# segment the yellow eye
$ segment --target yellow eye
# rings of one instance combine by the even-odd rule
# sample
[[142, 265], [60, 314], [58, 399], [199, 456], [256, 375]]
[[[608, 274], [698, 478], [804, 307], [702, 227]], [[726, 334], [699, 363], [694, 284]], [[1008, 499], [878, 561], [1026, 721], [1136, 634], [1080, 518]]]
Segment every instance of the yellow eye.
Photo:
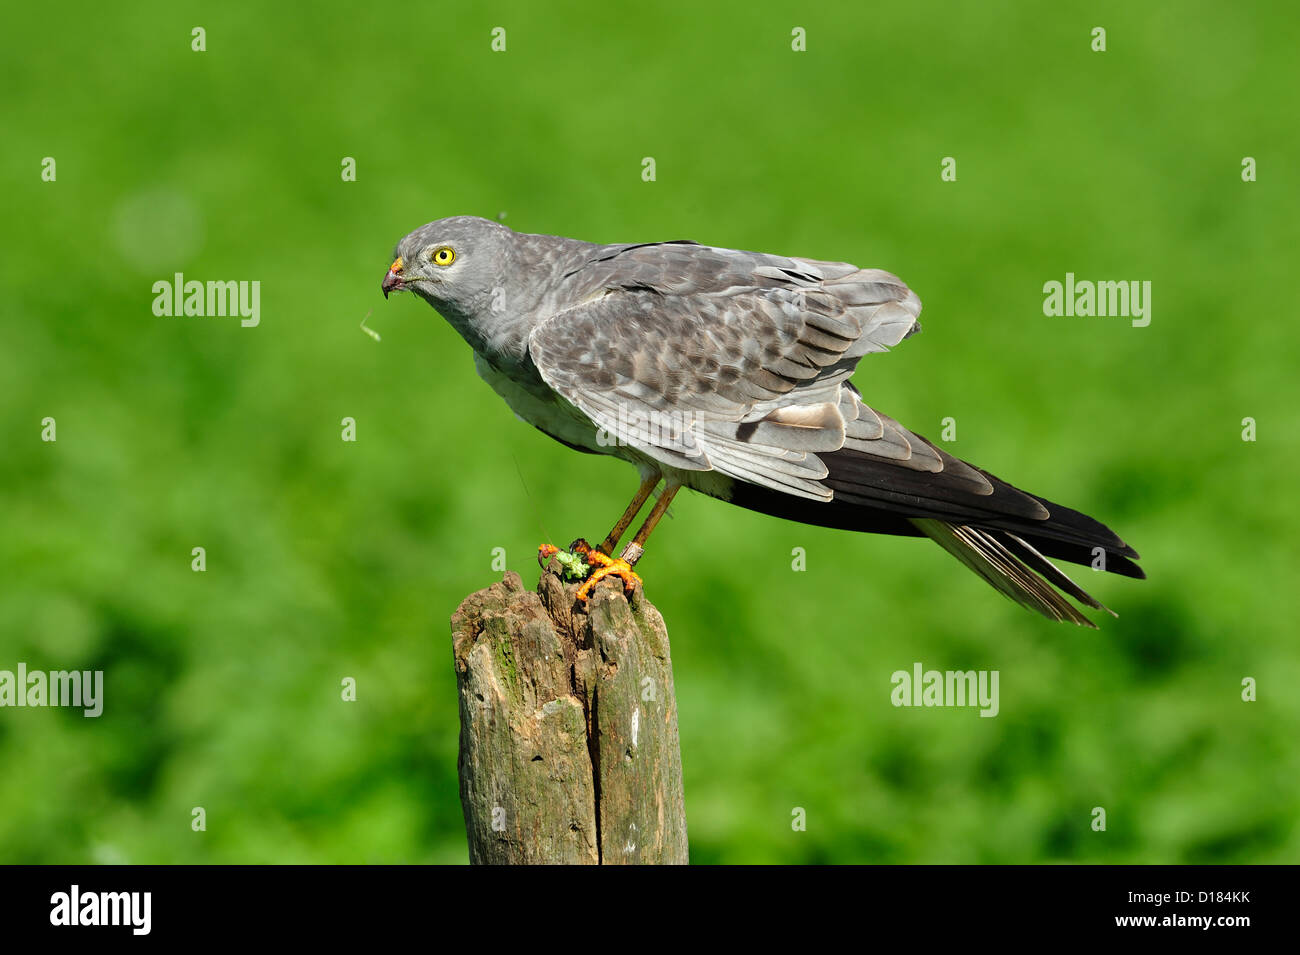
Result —
[[443, 246], [438, 248], [432, 253], [431, 260], [436, 264], [440, 266], [449, 266], [455, 259], [457, 254], [449, 247]]

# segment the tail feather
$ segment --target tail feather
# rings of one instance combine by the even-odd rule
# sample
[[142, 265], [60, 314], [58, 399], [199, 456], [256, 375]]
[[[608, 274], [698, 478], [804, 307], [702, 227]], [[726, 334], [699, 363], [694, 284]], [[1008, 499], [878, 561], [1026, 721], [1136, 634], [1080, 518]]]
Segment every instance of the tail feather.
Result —
[[[1098, 557], [1102, 560], [1099, 569], [1136, 579], [1146, 579], [1146, 574], [1136, 562], [1115, 550], [1107, 548], [1096, 542], [1082, 543], [1065, 542], [1052, 537], [1045, 537], [1035, 534], [1032, 526], [1015, 530], [1003, 529], [997, 531], [1001, 537], [1013, 537], [1031, 547], [1043, 557], [1057, 559], [1085, 566], [1098, 566]], [[1058, 506], [1054, 506], [1052, 517], [1057, 516]]]
[[1090, 607], [1111, 612], [1024, 541], [1011, 534], [992, 532], [969, 526], [924, 518], [914, 518], [911, 522], [924, 534], [932, 539], [997, 590], [1018, 604], [1055, 621], [1066, 621], [1096, 630], [1096, 625], [1071, 604], [1062, 591]]
[[[971, 465], [962, 465], [984, 476], [992, 493], [978, 495], [944, 472], [915, 471], [851, 448], [818, 455], [829, 471], [823, 483], [835, 493], [830, 501], [810, 500], [738, 480], [715, 496], [752, 510], [803, 523], [869, 533], [930, 537], [1001, 593], [1025, 607], [1052, 619], [1095, 627], [1066, 597], [1072, 598], [1086, 607], [1112, 613], [1051, 562], [1062, 560], [1137, 579], [1146, 577], [1136, 562], [1139, 554], [1104, 524], [1084, 514], [1020, 490]], [[936, 449], [945, 462], [957, 460]]]
[[1114, 611], [1104, 605], [1072, 580], [1066, 573], [1056, 566], [1032, 545], [1022, 538], [1010, 533], [1002, 533], [998, 535], [1004, 545], [1033, 570], [1049, 580], [1052, 584], [1086, 606], [1118, 616]]

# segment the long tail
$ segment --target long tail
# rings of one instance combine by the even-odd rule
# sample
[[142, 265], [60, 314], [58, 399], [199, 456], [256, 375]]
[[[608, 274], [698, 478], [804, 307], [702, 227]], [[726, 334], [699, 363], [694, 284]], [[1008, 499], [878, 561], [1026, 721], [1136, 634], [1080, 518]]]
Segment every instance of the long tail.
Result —
[[1023, 539], [1008, 532], [993, 532], [932, 519], [912, 519], [911, 523], [1004, 595], [1018, 604], [1056, 621], [1067, 621], [1096, 630], [1096, 625], [1072, 605], [1062, 592], [1089, 607], [1115, 614], [1089, 594]]
[[[1067, 597], [1087, 607], [1112, 613], [1051, 562], [1050, 558], [1090, 566], [1100, 557], [1099, 567], [1110, 573], [1140, 579], [1146, 576], [1136, 562], [1139, 554], [1105, 525], [1087, 515], [1015, 488], [983, 470], [959, 461], [927, 442], [945, 465], [941, 473], [907, 470], [896, 463], [850, 449], [819, 455], [830, 471], [824, 482], [836, 495], [831, 502], [811, 501], [737, 481], [724, 498], [749, 509], [799, 522], [862, 532], [929, 537], [1000, 592], [1022, 606], [1053, 620], [1096, 627]], [[981, 475], [991, 491], [980, 495], [969, 491], [957, 480], [961, 466]]]

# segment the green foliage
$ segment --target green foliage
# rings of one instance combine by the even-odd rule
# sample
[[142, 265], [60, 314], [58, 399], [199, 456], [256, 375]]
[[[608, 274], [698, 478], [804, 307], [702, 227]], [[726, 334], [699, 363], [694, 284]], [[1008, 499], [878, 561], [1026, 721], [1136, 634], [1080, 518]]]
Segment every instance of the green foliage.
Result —
[[[798, 527], [683, 493], [638, 568], [672, 635], [693, 859], [702, 862], [1295, 862], [1300, 842], [1295, 582], [1300, 575], [1294, 255], [1299, 243], [1292, 8], [1178, 3], [957, 4], [908, 2], [759, 8], [743, 2], [639, 6], [635, 17], [596, 2], [386, 6], [74, 4], [13, 6], [0, 39], [3, 243], [0, 667], [103, 669], [105, 712], [0, 708], [0, 862], [463, 862], [467, 856], [456, 783], [457, 705], [447, 620], [463, 596], [494, 581], [493, 547], [532, 582], [538, 540], [600, 539], [637, 487], [625, 464], [579, 456], [519, 423], [475, 375], [468, 346], [414, 297], [378, 298], [394, 240], [431, 218], [476, 212], [520, 229], [611, 241], [679, 238], [852, 262], [896, 270], [925, 301], [924, 334], [864, 362], [855, 380], [872, 403], [936, 440], [947, 416], [957, 421], [952, 450], [1021, 486], [1099, 516], [1142, 552], [1147, 582], [1078, 573], [1120, 616], [1093, 633], [1050, 624], [1010, 605], [931, 544]], [[890, 674], [917, 661], [932, 669], [999, 669], [1001, 713], [892, 707]], [[1065, 275], [1153, 281], [1153, 322], [1044, 316], [1042, 285]], [[261, 320], [155, 317], [151, 284], [186, 278], [261, 281]], [[1244, 677], [1258, 680], [1259, 702], [1240, 701]], [[507, 52], [491, 52], [492, 27], [507, 28]], [[1089, 49], [1095, 25], [1108, 29], [1107, 52]], [[44, 417], [57, 419], [57, 443], [39, 440]], [[807, 53], [790, 50], [793, 27], [807, 29]], [[1258, 182], [1241, 181], [1244, 156], [1258, 160]], [[190, 50], [192, 27], [206, 28], [206, 53]], [[190, 831], [193, 807], [207, 809], [207, 831]], [[1094, 806], [1107, 809], [1107, 832], [1090, 830]], [[57, 181], [40, 181], [44, 156], [57, 159]], [[340, 441], [342, 418], [356, 419], [356, 442]], [[1258, 420], [1258, 441], [1241, 440], [1244, 417]], [[356, 158], [357, 181], [341, 180], [343, 157]], [[807, 810], [807, 831], [791, 831], [793, 808]]]

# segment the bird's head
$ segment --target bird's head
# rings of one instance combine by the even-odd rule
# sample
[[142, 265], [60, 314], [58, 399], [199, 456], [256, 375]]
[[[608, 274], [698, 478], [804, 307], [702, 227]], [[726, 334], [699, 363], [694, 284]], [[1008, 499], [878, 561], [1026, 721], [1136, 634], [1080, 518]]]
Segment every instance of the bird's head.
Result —
[[490, 297], [508, 263], [506, 252], [511, 230], [494, 221], [471, 216], [457, 216], [431, 222], [413, 231], [400, 240], [394, 250], [394, 260], [381, 284], [381, 289], [386, 298], [390, 292], [412, 290], [446, 315], [450, 311], [472, 315], [484, 299]]

